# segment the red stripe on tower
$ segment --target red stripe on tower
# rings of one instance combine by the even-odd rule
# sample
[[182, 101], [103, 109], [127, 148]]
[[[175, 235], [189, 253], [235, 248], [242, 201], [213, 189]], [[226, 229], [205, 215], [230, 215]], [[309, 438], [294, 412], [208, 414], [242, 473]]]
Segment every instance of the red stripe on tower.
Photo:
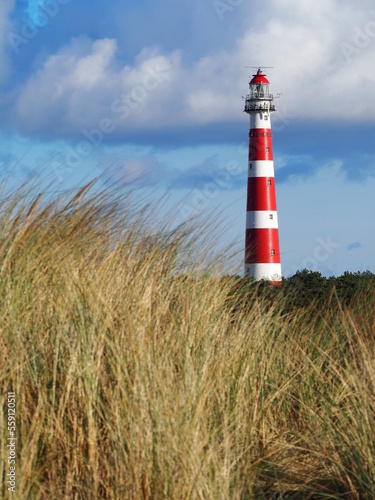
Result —
[[273, 160], [272, 142], [272, 138], [270, 129], [260, 129], [258, 130], [250, 130], [249, 137], [249, 161], [254, 160]]
[[277, 215], [271, 128], [271, 114], [275, 109], [273, 96], [270, 92], [269, 81], [259, 68], [250, 82], [250, 91], [245, 100], [245, 112], [250, 115], [248, 170], [247, 208], [245, 248], [245, 275], [253, 276], [257, 280], [265, 279], [277, 285], [281, 284], [281, 270], [278, 229], [278, 219]]

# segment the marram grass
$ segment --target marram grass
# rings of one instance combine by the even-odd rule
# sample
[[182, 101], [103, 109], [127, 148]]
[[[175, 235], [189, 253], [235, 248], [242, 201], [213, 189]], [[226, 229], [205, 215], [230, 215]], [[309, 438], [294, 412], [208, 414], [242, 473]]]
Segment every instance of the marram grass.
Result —
[[[321, 498], [375, 499], [375, 419], [374, 298], [372, 290], [362, 293], [350, 307], [342, 307], [334, 294], [323, 309], [314, 303], [294, 310], [292, 297], [277, 291], [274, 303], [255, 290], [236, 299], [236, 279], [220, 276], [220, 266], [210, 265], [203, 237], [188, 226], [171, 231], [166, 224], [158, 231], [148, 223], [153, 207], [140, 208], [111, 193], [83, 190], [70, 200], [32, 199], [17, 193], [2, 201], [0, 211], [0, 380], [1, 387], [0, 442], [2, 458], [7, 454], [6, 400], [8, 391], [16, 392], [17, 436], [17, 482], [15, 499], [244, 499]], [[1, 498], [8, 498], [6, 479], [9, 464], [1, 459]]]

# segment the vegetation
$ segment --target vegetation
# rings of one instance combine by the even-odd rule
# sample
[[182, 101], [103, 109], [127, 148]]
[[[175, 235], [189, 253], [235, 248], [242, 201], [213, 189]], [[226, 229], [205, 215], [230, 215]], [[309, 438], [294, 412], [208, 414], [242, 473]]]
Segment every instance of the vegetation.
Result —
[[[7, 457], [6, 397], [9, 390], [16, 393], [17, 435], [17, 498], [118, 499], [162, 498], [239, 499], [325, 498], [375, 499], [375, 440], [374, 276], [370, 272], [327, 279], [306, 270], [285, 281], [281, 289], [232, 276], [222, 277], [219, 269], [208, 264], [209, 249], [203, 245], [201, 235], [184, 226], [170, 232], [167, 224], [156, 233], [148, 222], [154, 207], [142, 209], [112, 192], [98, 193], [85, 188], [71, 200], [33, 200], [17, 193], [2, 199], [0, 210], [0, 375], [1, 392], [0, 437], [1, 457]], [[0, 461], [1, 498], [8, 498], [6, 479], [8, 463]]]

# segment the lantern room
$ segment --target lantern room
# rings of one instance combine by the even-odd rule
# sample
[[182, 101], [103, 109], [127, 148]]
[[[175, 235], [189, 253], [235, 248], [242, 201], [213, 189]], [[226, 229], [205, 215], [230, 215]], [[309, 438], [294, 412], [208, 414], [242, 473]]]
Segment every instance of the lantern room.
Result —
[[263, 74], [261, 69], [258, 69], [257, 74], [253, 76], [252, 80], [250, 82], [250, 86], [249, 99], [272, 99], [272, 96], [270, 92], [269, 82], [265, 75]]

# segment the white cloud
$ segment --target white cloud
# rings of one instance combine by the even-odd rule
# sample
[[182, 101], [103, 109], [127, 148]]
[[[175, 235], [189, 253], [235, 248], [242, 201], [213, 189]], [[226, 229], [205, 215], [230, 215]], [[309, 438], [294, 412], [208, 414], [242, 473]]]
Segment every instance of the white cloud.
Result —
[[179, 66], [179, 56], [176, 52], [167, 57], [161, 55], [154, 51], [143, 50], [136, 60], [134, 66], [121, 66], [116, 57], [117, 45], [114, 39], [102, 39], [93, 42], [83, 38], [74, 40], [56, 54], [48, 57], [42, 67], [20, 88], [13, 113], [14, 123], [24, 131], [42, 132], [52, 130], [57, 134], [80, 132], [84, 128], [98, 127], [103, 119], [110, 120], [118, 130], [150, 125], [152, 129], [155, 125], [155, 117], [160, 122], [162, 111], [161, 100], [166, 98], [165, 88], [174, 78], [173, 73]]

